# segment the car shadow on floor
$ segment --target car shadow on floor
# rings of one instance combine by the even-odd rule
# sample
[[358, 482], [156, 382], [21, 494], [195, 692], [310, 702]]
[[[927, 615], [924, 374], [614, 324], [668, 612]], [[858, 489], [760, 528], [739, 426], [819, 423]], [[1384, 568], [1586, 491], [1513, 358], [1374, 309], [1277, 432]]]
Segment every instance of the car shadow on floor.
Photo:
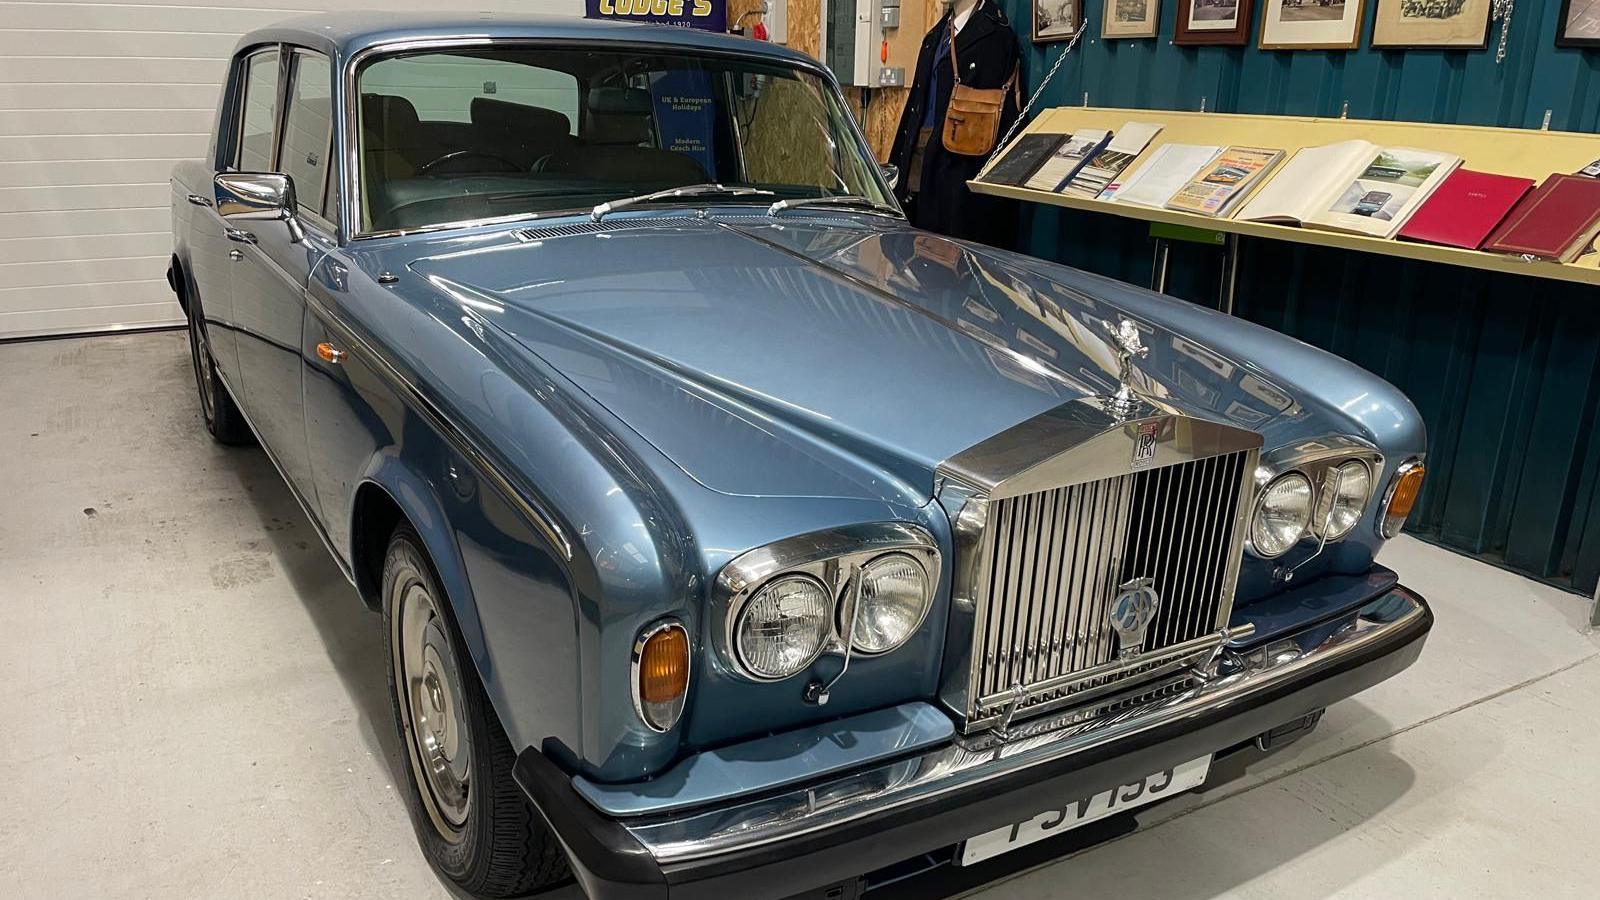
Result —
[[270, 460], [260, 448], [254, 446], [229, 449], [245, 497], [255, 509], [278, 563], [320, 635], [329, 658], [359, 716], [369, 750], [382, 755], [397, 790], [406, 783], [389, 692], [381, 616], [368, 608], [348, 581]]

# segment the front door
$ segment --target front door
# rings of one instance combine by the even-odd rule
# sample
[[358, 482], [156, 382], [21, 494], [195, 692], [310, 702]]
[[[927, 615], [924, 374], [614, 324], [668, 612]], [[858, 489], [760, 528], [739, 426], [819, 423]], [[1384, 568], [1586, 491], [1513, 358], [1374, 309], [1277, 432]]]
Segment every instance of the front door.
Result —
[[[304, 419], [302, 337], [306, 282], [317, 261], [337, 245], [334, 230], [324, 216], [331, 137], [331, 63], [325, 55], [298, 48], [289, 48], [283, 69], [288, 87], [277, 95], [286, 99], [271, 157], [261, 160], [241, 159], [240, 171], [278, 171], [290, 177], [297, 196], [299, 230], [282, 221], [237, 221], [228, 234], [234, 250], [233, 311], [245, 413], [286, 477], [312, 509], [316, 505], [308, 458]], [[245, 110], [252, 108], [247, 95]]]

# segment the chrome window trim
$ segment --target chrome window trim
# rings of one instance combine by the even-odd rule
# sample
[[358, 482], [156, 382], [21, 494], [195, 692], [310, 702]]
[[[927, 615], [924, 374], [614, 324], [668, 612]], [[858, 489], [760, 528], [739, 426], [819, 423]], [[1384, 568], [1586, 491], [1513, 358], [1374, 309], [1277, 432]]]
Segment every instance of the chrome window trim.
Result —
[[[839, 609], [846, 591], [859, 566], [890, 553], [904, 553], [923, 565], [933, 597], [938, 596], [941, 555], [934, 538], [922, 527], [906, 522], [884, 522], [844, 526], [790, 537], [746, 551], [723, 566], [714, 580], [710, 607], [713, 637], [719, 660], [740, 678], [763, 683], [777, 682], [802, 674], [824, 654], [844, 655], [851, 644], [848, 634], [840, 634]], [[746, 668], [737, 647], [737, 625], [748, 603], [765, 585], [788, 575], [802, 575], [820, 583], [831, 599], [829, 634], [815, 655], [795, 673], [781, 678], [765, 677]], [[925, 624], [933, 600], [930, 596], [917, 629]]]
[[1377, 511], [1374, 524], [1375, 531], [1381, 539], [1388, 540], [1397, 536], [1403, 528], [1406, 519], [1402, 519], [1400, 525], [1393, 534], [1387, 533], [1386, 522], [1389, 506], [1403, 477], [1419, 467], [1425, 467], [1424, 456], [1418, 455], [1409, 458], [1402, 462], [1391, 476], [1383, 494], [1382, 501]]
[[[351, 241], [364, 240], [509, 223], [554, 215], [560, 210], [463, 220], [402, 229], [363, 231], [360, 215], [360, 154], [358, 73], [373, 57], [417, 51], [460, 49], [489, 46], [522, 47], [581, 47], [588, 45], [625, 50], [636, 50], [754, 61], [774, 67], [795, 69], [819, 77], [839, 95], [840, 87], [833, 73], [818, 62], [779, 58], [765, 53], [640, 41], [624, 41], [589, 38], [491, 37], [480, 33], [421, 38], [398, 38], [365, 46], [344, 61], [342, 77], [336, 81], [343, 96], [333, 105], [343, 113], [344, 123], [334, 131], [344, 140], [339, 181], [342, 189], [337, 214], [344, 220], [342, 233]], [[854, 114], [844, 118], [860, 154], [876, 161], [869, 144]], [[893, 190], [885, 184], [876, 164], [869, 166], [869, 176], [877, 179], [885, 198], [897, 205]], [[840, 101], [843, 111], [849, 112], [849, 105]]]
[[233, 126], [230, 130], [231, 146], [224, 166], [219, 171], [242, 171], [240, 167], [244, 135], [245, 111], [250, 98], [250, 71], [253, 58], [271, 51], [278, 54], [275, 88], [275, 111], [268, 157], [271, 165], [276, 165], [286, 103], [287, 75], [286, 71], [288, 55], [282, 42], [266, 42], [240, 51], [236, 56], [238, 63], [238, 88], [233, 99]]
[[[693, 673], [693, 652], [687, 629], [678, 618], [669, 617], [658, 621], [642, 630], [636, 637], [630, 656], [630, 671], [631, 693], [634, 711], [641, 722], [654, 733], [668, 733], [681, 721]], [[664, 727], [653, 722], [645, 712], [640, 691], [640, 667], [643, 651], [649, 640], [662, 633], [674, 629], [683, 633], [687, 649], [686, 662], [688, 669], [685, 676], [685, 691], [672, 722]]]
[[[285, 47], [289, 59], [284, 97], [283, 131], [287, 129], [289, 105], [293, 98], [292, 93], [298, 82], [302, 57], [308, 55], [320, 57], [328, 69], [330, 81], [329, 127], [325, 152], [327, 163], [323, 168], [317, 198], [316, 218], [324, 223], [328, 205], [328, 192], [333, 189], [337, 182], [334, 171], [338, 162], [335, 147], [337, 128], [334, 120], [337, 109], [332, 96], [337, 77], [332, 58], [327, 52], [300, 44], [286, 43], [280, 46]], [[278, 171], [283, 171], [281, 140], [280, 146], [276, 148], [275, 164]], [[337, 234], [337, 228], [330, 223], [330, 233]], [[297, 211], [301, 217], [308, 215], [302, 211]]]

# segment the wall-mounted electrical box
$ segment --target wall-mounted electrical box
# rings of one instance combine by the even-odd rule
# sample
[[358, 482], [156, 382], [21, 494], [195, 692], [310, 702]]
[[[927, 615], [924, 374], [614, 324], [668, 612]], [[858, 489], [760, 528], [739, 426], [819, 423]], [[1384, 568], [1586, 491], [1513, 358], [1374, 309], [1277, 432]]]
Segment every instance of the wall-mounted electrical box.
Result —
[[[823, 0], [824, 43], [824, 63], [834, 72], [840, 83], [848, 86], [875, 87], [904, 84], [904, 63], [885, 59], [888, 37], [899, 27], [901, 0]], [[891, 69], [901, 70], [897, 76]]]
[[765, 0], [763, 20], [768, 28], [768, 41], [780, 44], [788, 44], [788, 0]]

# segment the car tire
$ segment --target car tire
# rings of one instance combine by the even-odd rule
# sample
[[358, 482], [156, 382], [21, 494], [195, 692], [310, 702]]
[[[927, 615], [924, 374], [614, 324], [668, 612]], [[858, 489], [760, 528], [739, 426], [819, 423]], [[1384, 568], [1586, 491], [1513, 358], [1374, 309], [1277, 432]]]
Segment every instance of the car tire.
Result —
[[254, 439], [251, 430], [218, 374], [198, 297], [191, 295], [187, 304], [188, 320], [188, 335], [192, 366], [200, 399], [202, 417], [208, 433], [219, 443], [234, 446], [248, 444]]
[[403, 522], [389, 540], [381, 580], [389, 688], [408, 788], [407, 799], [415, 831], [429, 864], [464, 890], [480, 897], [515, 897], [565, 880], [570, 875], [562, 849], [512, 778], [515, 754], [482, 687], [433, 568], [415, 532]]

